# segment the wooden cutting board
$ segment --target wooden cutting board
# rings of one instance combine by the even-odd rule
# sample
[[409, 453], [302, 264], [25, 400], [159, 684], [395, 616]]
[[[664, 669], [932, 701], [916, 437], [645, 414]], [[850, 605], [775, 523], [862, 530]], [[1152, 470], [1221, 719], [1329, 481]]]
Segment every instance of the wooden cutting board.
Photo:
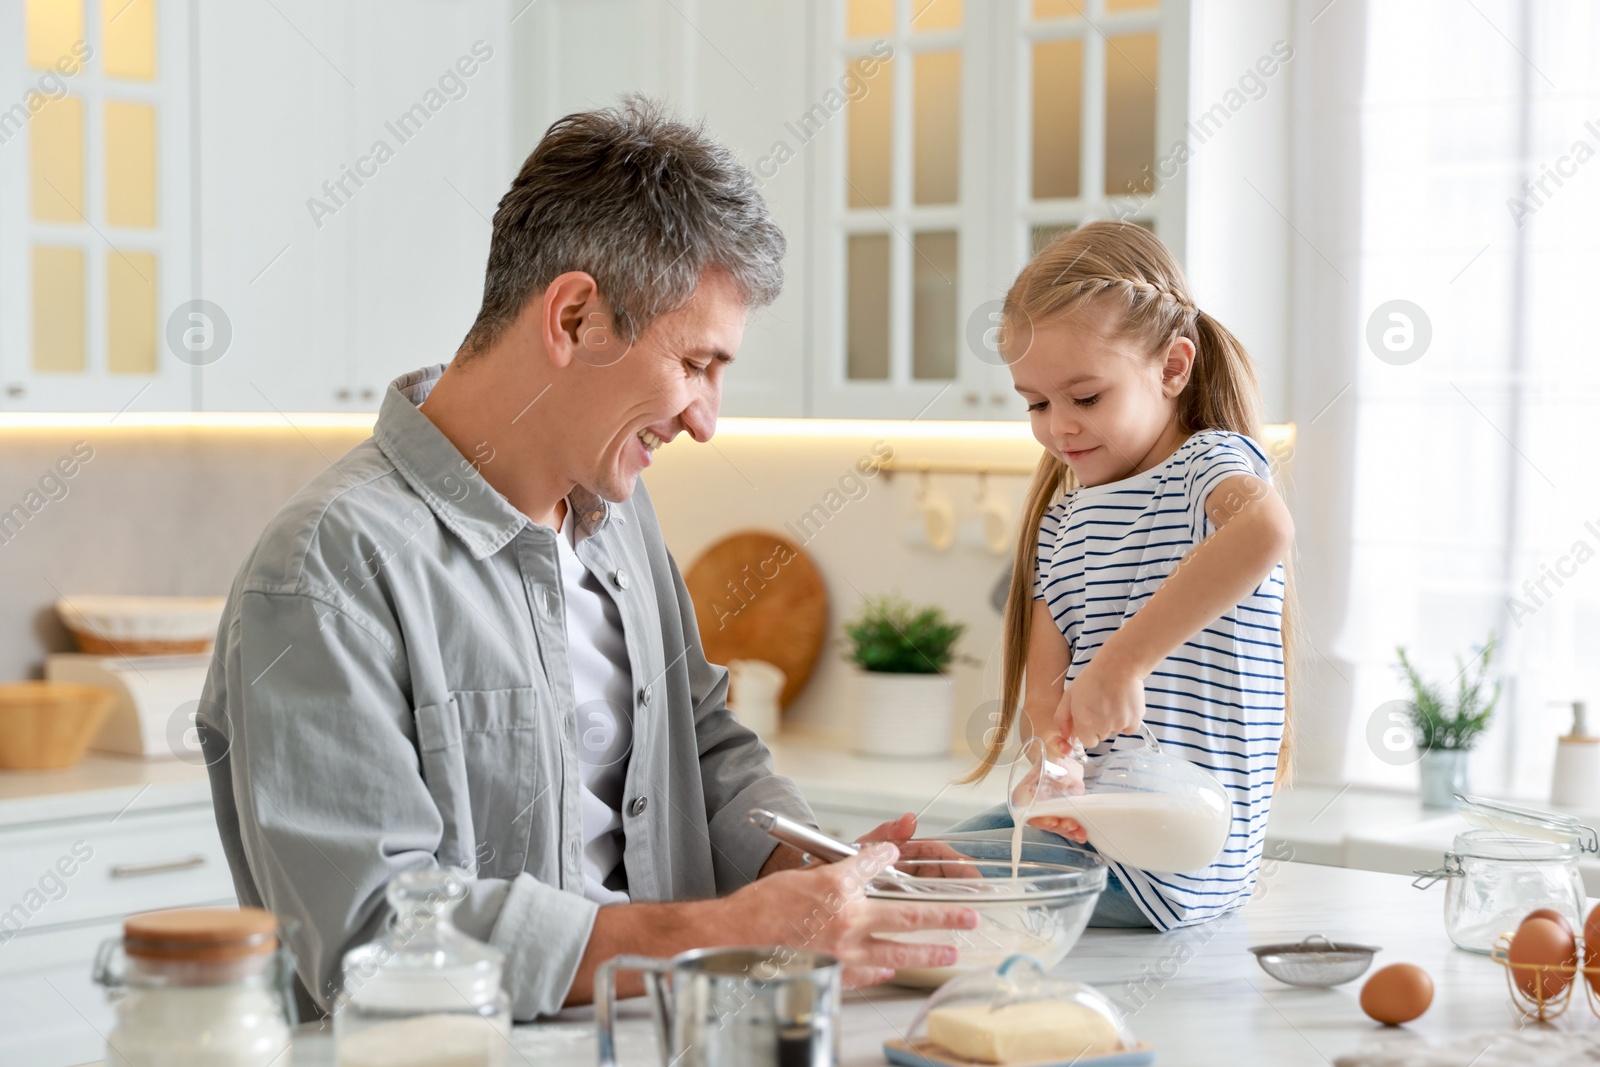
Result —
[[764, 531], [740, 531], [712, 545], [689, 568], [684, 578], [691, 596], [706, 657], [712, 663], [725, 665], [734, 659], [760, 659], [783, 669], [787, 679], [779, 701], [786, 708], [809, 678], [825, 640], [828, 626], [827, 593], [819, 571], [801, 547], [782, 535]]

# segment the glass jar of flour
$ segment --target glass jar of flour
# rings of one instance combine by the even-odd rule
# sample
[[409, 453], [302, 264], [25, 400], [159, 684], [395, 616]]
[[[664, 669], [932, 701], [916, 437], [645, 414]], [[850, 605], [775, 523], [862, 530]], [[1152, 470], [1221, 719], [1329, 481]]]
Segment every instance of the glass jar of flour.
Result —
[[343, 985], [333, 1009], [337, 1067], [504, 1067], [510, 1054], [510, 1000], [501, 985], [504, 956], [498, 949], [463, 934], [450, 917], [468, 891], [464, 874], [451, 868], [426, 868], [396, 877], [389, 885], [387, 894], [394, 913], [380, 938], [350, 951], [343, 960]]
[[1498, 936], [1514, 931], [1528, 912], [1547, 907], [1564, 915], [1574, 930], [1582, 928], [1587, 896], [1578, 863], [1585, 854], [1600, 851], [1600, 834], [1571, 816], [1484, 798], [1457, 794], [1460, 816], [1472, 828], [1457, 834], [1441, 868], [1416, 872], [1415, 886], [1426, 889], [1441, 879], [1447, 881], [1443, 905], [1446, 930], [1453, 943], [1466, 950], [1489, 954]]
[[123, 937], [102, 943], [95, 965], [94, 979], [108, 990], [117, 1022], [107, 1038], [107, 1067], [287, 1067], [291, 1063], [290, 1042], [296, 1020], [292, 987], [294, 959], [280, 942], [273, 914], [257, 908], [199, 908], [158, 911], [131, 916], [124, 921]]

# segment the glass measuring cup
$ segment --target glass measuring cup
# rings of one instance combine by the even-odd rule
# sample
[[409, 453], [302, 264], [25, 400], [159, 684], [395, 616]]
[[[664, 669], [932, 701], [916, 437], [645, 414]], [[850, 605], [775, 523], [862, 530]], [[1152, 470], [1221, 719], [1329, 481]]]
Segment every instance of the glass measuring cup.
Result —
[[1065, 759], [1051, 759], [1044, 742], [1031, 738], [1011, 772], [1007, 803], [1015, 825], [1046, 815], [1073, 819], [1086, 831], [1089, 844], [1111, 860], [1147, 871], [1171, 873], [1202, 869], [1214, 862], [1226, 844], [1233, 822], [1232, 800], [1217, 777], [1186, 760], [1163, 751], [1148, 727], [1141, 724], [1144, 746], [1120, 749], [1098, 760], [1087, 760], [1077, 743]]

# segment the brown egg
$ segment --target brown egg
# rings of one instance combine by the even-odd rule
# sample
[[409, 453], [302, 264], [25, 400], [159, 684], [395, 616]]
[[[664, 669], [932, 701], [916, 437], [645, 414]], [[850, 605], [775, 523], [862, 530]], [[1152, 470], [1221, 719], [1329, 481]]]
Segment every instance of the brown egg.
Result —
[[[1600, 968], [1600, 904], [1590, 912], [1584, 927], [1584, 963], [1587, 968]], [[1600, 995], [1600, 975], [1587, 974], [1588, 981], [1596, 993]]]
[[1571, 924], [1565, 915], [1554, 909], [1548, 908], [1541, 908], [1528, 913], [1523, 921], [1534, 918], [1543, 918], [1554, 922], [1569, 934], [1574, 934]]
[[1572, 934], [1551, 920], [1540, 917], [1531, 917], [1523, 921], [1511, 941], [1508, 958], [1512, 964], [1537, 965], [1565, 970], [1539, 970], [1528, 967], [1513, 968], [1514, 979], [1519, 988], [1530, 997], [1548, 1000], [1562, 993], [1570, 982], [1577, 963], [1577, 946]]
[[1386, 1025], [1398, 1025], [1414, 1020], [1423, 1014], [1431, 1005], [1434, 989], [1432, 979], [1422, 968], [1411, 964], [1398, 963], [1387, 966], [1372, 974], [1363, 986], [1359, 1000], [1362, 1010], [1375, 1020]]

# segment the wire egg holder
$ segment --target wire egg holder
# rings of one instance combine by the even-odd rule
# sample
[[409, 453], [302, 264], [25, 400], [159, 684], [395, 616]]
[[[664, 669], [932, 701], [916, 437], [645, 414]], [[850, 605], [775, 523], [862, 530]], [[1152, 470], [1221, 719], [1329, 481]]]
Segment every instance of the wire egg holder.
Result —
[[[1600, 1017], [1600, 993], [1595, 988], [1600, 982], [1600, 946], [1596, 947], [1594, 959], [1581, 964], [1576, 961], [1587, 959], [1582, 939], [1577, 939], [1574, 962], [1561, 964], [1541, 964], [1512, 962], [1509, 954], [1513, 933], [1507, 932], [1496, 938], [1490, 954], [1492, 959], [1504, 968], [1512, 1002], [1525, 1019], [1548, 1022], [1560, 1016], [1570, 1007], [1574, 988], [1582, 986], [1584, 1000], [1596, 1017]], [[1519, 975], [1531, 975], [1534, 992], [1530, 993], [1522, 987]], [[1565, 981], [1560, 989], [1546, 993], [1546, 985], [1555, 985], [1558, 979]]]

